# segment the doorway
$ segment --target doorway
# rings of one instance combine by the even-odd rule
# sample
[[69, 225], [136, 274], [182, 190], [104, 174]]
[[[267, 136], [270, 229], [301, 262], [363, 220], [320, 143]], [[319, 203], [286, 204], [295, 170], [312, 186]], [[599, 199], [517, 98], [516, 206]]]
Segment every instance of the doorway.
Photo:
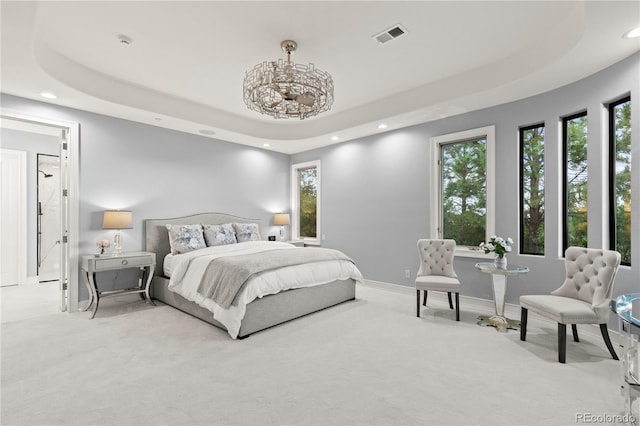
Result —
[[[56, 141], [53, 153], [49, 151], [50, 157], [47, 162], [44, 157], [38, 158], [34, 155], [33, 162], [33, 172], [29, 176], [43, 186], [45, 181], [50, 181], [55, 173], [56, 161], [50, 161], [57, 157], [57, 189], [50, 202], [57, 205], [58, 215], [58, 233], [49, 231], [45, 241], [45, 235], [37, 235], [34, 231], [33, 254], [28, 255], [25, 247], [13, 247], [20, 259], [33, 260], [36, 270], [35, 276], [39, 276], [44, 264], [46, 249], [45, 242], [53, 238], [53, 245], [58, 253], [48, 255], [51, 268], [58, 271], [55, 278], [50, 270], [48, 276], [58, 282], [58, 305], [61, 311], [74, 312], [78, 310], [78, 265], [79, 203], [78, 197], [79, 165], [79, 125], [76, 123], [26, 115], [15, 111], [1, 110], [1, 128], [4, 137], [5, 128], [29, 133], [54, 135]], [[26, 209], [27, 202], [20, 203], [28, 213], [24, 215], [35, 224], [38, 220], [38, 201], [43, 202], [43, 197], [37, 201], [37, 187], [34, 182], [32, 191], [33, 209]], [[20, 282], [27, 282], [27, 268], [25, 260], [19, 267]], [[19, 230], [26, 235], [27, 223], [22, 223]], [[2, 254], [0, 269], [4, 269], [5, 258]], [[3, 147], [8, 144], [8, 139], [3, 137]], [[42, 236], [41, 245], [35, 242]], [[17, 150], [26, 151], [24, 146]], [[38, 160], [43, 159], [42, 165]]]

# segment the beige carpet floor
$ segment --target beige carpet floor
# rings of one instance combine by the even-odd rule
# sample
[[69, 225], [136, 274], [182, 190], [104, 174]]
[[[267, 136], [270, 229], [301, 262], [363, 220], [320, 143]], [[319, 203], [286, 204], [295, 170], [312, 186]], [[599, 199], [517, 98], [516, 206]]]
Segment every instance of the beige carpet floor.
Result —
[[106, 300], [93, 321], [84, 313], [73, 314], [55, 313], [3, 322], [1, 332], [1, 425], [401, 425], [576, 425], [586, 416], [622, 416], [624, 401], [620, 393], [621, 364], [611, 359], [596, 329], [581, 329], [581, 343], [568, 340], [567, 365], [557, 363], [556, 326], [531, 317], [527, 342], [521, 342], [517, 331], [502, 333], [476, 324], [476, 315], [490, 313], [462, 298], [461, 321], [457, 323], [443, 298], [433, 297], [420, 319], [416, 318], [414, 293], [359, 286], [355, 300], [250, 336], [242, 341], [231, 340], [225, 332], [166, 306], [146, 306], [136, 298]]

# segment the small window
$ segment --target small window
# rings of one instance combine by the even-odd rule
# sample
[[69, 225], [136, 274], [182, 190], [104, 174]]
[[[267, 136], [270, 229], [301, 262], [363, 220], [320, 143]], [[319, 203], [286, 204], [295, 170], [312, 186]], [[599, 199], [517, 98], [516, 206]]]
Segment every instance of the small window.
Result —
[[543, 124], [519, 128], [520, 155], [520, 253], [524, 254], [543, 255], [545, 240], [545, 196], [544, 192], [545, 174], [545, 128]]
[[568, 246], [588, 247], [587, 235], [587, 205], [588, 179], [587, 156], [587, 112], [576, 114], [562, 119], [564, 180], [563, 191], [564, 195], [563, 234], [563, 254]]
[[309, 242], [319, 242], [320, 228], [320, 161], [314, 161], [305, 163], [296, 164], [292, 166], [292, 204], [293, 208], [292, 221], [292, 235], [294, 239], [303, 239]]
[[609, 209], [610, 227], [609, 225], [610, 249], [618, 251], [621, 255], [621, 263], [625, 265], [631, 265], [631, 125], [631, 101], [629, 96], [609, 104], [609, 147], [610, 151], [609, 184], [609, 192], [610, 196]]

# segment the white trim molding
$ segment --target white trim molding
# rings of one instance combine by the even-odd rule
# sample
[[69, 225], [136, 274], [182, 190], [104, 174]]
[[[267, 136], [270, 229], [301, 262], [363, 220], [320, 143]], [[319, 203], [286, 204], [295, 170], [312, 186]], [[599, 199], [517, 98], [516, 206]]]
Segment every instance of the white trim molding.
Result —
[[[291, 223], [291, 238], [294, 240], [303, 240], [305, 244], [316, 245], [321, 244], [321, 160], [315, 160], [307, 162], [293, 164], [291, 168], [291, 204], [292, 208]], [[316, 238], [300, 238], [300, 210], [299, 189], [298, 170], [316, 168], [316, 189], [317, 193], [316, 206], [317, 210], [316, 215]]]
[[[485, 242], [491, 236], [495, 234], [495, 125], [482, 127], [443, 135], [430, 138], [432, 171], [431, 182], [431, 215], [430, 232], [431, 238], [441, 238], [440, 226], [442, 219], [442, 207], [441, 168], [438, 163], [442, 145], [480, 138], [486, 138], [486, 215]], [[480, 258], [492, 258], [475, 247], [456, 246], [456, 256]]]

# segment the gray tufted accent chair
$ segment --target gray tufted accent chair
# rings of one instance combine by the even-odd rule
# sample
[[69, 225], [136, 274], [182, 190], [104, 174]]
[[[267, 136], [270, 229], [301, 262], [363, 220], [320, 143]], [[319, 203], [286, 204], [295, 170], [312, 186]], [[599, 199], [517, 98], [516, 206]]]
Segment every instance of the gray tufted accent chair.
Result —
[[613, 359], [619, 360], [610, 341], [607, 326], [610, 310], [610, 304], [615, 277], [622, 258], [618, 252], [610, 250], [592, 249], [577, 247], [569, 247], [565, 253], [566, 278], [563, 284], [549, 295], [526, 295], [520, 297], [521, 313], [521, 319], [520, 340], [525, 341], [526, 337], [527, 315], [529, 310], [558, 322], [558, 351], [560, 363], [565, 363], [566, 357], [566, 324], [571, 324], [574, 341], [579, 342], [576, 324], [599, 324], [604, 341]]
[[424, 295], [423, 306], [426, 306], [428, 291], [436, 291], [447, 292], [450, 309], [453, 309], [451, 294], [455, 292], [456, 312], [456, 321], [459, 321], [459, 297], [460, 283], [453, 267], [454, 254], [456, 246], [456, 242], [451, 239], [438, 240], [434, 239], [420, 239], [417, 244], [420, 260], [420, 264], [415, 283], [417, 294], [417, 317], [420, 317], [420, 291], [424, 291]]

